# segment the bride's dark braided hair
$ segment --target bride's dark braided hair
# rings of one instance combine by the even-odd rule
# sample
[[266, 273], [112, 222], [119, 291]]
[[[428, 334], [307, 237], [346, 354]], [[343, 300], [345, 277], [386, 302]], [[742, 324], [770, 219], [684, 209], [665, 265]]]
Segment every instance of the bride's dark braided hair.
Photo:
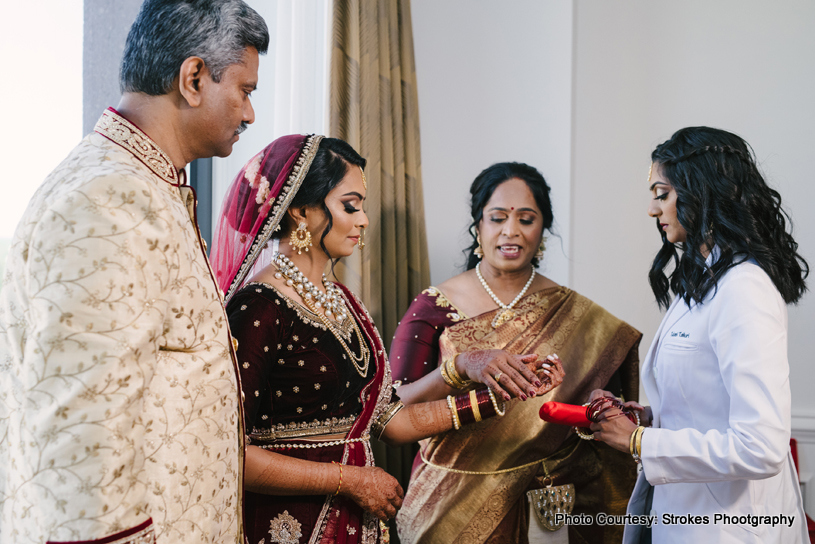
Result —
[[[768, 274], [786, 303], [796, 303], [806, 290], [805, 280], [809, 271], [808, 264], [798, 252], [798, 245], [787, 230], [789, 217], [782, 208], [780, 194], [767, 185], [758, 169], [751, 148], [742, 138], [727, 131], [705, 127], [688, 127], [678, 131], [667, 141], [657, 147], [652, 154], [652, 162], [660, 165], [663, 176], [670, 182], [677, 195], [676, 206], [678, 220], [687, 233], [680, 258], [675, 244], [669, 243], [656, 220], [664, 242], [649, 272], [650, 284], [660, 306], [669, 307], [671, 298], [669, 290], [681, 296], [687, 304], [701, 303], [727, 271], [733, 266], [751, 258]], [[708, 268], [700, 248], [709, 241], [715, 244], [720, 252], [718, 259]], [[666, 275], [665, 268], [674, 263], [674, 270]]]

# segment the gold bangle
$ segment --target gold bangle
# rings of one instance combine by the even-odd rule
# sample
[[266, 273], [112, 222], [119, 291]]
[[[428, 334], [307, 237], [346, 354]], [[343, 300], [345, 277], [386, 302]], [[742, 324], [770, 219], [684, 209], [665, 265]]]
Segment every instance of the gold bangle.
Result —
[[629, 442], [629, 451], [633, 458], [635, 462], [639, 464], [641, 461], [641, 459], [638, 448], [638, 443], [642, 433], [645, 428], [639, 425], [631, 434]]
[[332, 464], [336, 464], [339, 468], [340, 472], [339, 482], [336, 490], [334, 494], [335, 496], [338, 495], [341, 489], [342, 484], [343, 480], [343, 471], [342, 464], [332, 460]]
[[642, 441], [642, 437], [644, 433], [645, 428], [641, 426], [640, 428], [639, 426], [639, 432], [637, 435], [635, 446], [637, 456], [641, 461], [642, 455], [641, 447]]
[[455, 359], [457, 355], [456, 355], [443, 361], [447, 375], [450, 380], [448, 384], [452, 383], [451, 387], [458, 389], [463, 389], [473, 383], [472, 380], [463, 380], [455, 367]]
[[439, 366], [439, 370], [444, 381], [448, 386], [454, 389], [457, 389], [456, 384], [452, 381], [447, 372], [446, 367], [446, 362], [443, 361], [441, 365]]
[[453, 381], [459, 383], [464, 383], [464, 380], [462, 379], [455, 366], [455, 362], [456, 354], [452, 357], [447, 359], [446, 363], [448, 374]]
[[506, 401], [502, 400], [502, 407], [500, 410], [498, 406], [497, 400], [492, 390], [488, 388], [488, 393], [489, 395], [497, 415], [500, 416], [504, 416], [506, 412]]
[[483, 420], [480, 412], [480, 408], [479, 408], [475, 389], [469, 390], [470, 407], [474, 417], [475, 422], [479, 422]]
[[447, 403], [450, 410], [454, 429], [459, 430], [461, 426], [455, 407], [454, 402], [454, 397], [448, 394], [447, 399]]

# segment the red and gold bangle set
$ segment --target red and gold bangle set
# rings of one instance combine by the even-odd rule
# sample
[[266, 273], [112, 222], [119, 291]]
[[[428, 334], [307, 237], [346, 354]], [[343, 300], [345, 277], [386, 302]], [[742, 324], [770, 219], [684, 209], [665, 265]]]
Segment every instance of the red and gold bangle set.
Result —
[[503, 405], [500, 409], [497, 400], [492, 391], [488, 388], [481, 388], [468, 391], [455, 396], [447, 396], [448, 407], [450, 408], [453, 425], [456, 430], [460, 429], [462, 425], [479, 422], [485, 419], [498, 415], [503, 416], [505, 412], [505, 402], [502, 401]]

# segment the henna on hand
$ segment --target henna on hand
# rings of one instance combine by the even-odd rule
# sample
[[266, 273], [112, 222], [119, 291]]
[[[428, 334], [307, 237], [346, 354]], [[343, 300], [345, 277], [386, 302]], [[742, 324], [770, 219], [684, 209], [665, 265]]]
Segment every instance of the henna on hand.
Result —
[[451, 416], [446, 401], [433, 401], [408, 406], [404, 408], [408, 415], [410, 424], [417, 435], [424, 437], [432, 436], [451, 429]]
[[404, 495], [404, 491], [395, 478], [379, 467], [359, 467], [346, 465], [343, 487], [340, 493], [350, 498], [366, 511], [371, 513], [381, 520], [386, 521], [394, 517], [401, 506]]
[[564, 373], [560, 359], [553, 355], [542, 361], [538, 359], [538, 354], [515, 355], [502, 350], [479, 350], [458, 354], [455, 364], [463, 366], [463, 372], [470, 379], [485, 384], [507, 401], [513, 396], [524, 399], [547, 393], [562, 383]]
[[[472, 351], [459, 354], [456, 359], [457, 369], [460, 363], [469, 379], [485, 384], [506, 400], [510, 400], [514, 396], [525, 400], [530, 396], [535, 396], [535, 388], [540, 386], [540, 382], [536, 375], [524, 364], [537, 361], [537, 354], [521, 355], [514, 355], [502, 350], [493, 349]], [[498, 376], [498, 381], [494, 378]]]
[[[635, 401], [628, 401], [623, 404], [623, 406], [632, 408], [639, 411], [641, 426], [650, 427], [653, 421], [653, 414], [651, 406], [644, 406]], [[592, 402], [598, 398], [605, 397], [614, 398], [618, 398], [609, 391], [599, 389], [591, 391], [588, 402]]]
[[606, 397], [615, 398], [617, 397], [610, 392], [605, 390], [600, 389], [596, 389], [591, 392], [588, 401], [589, 403], [601, 397]]
[[256, 446], [250, 446], [246, 448], [245, 483], [247, 489], [253, 492], [274, 495], [299, 495], [330, 494], [336, 491], [339, 479], [339, 473], [336, 466], [329, 463], [313, 462], [295, 458], [264, 450]]
[[562, 366], [562, 362], [556, 354], [547, 356], [545, 360], [545, 366], [542, 366], [537, 372], [539, 376], [543, 375], [542, 380], [542, 384], [536, 391], [536, 395], [544, 395], [556, 388], [561, 384], [565, 376], [565, 372]]
[[594, 439], [601, 441], [618, 450], [625, 452], [629, 452], [629, 440], [633, 431], [638, 427], [618, 408], [614, 407], [605, 411], [598, 416], [598, 421], [591, 424], [590, 428], [593, 432]]

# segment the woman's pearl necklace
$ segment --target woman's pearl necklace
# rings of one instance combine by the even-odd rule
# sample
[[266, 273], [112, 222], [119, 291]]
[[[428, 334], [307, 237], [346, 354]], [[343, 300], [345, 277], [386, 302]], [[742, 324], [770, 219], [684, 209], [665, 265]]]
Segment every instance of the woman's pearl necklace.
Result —
[[[351, 320], [352, 324], [360, 345], [360, 355], [356, 355], [343, 338], [342, 334], [335, 324], [330, 321], [331, 317], [336, 316], [337, 322], [342, 323], [348, 316], [348, 312], [342, 299], [341, 291], [330, 283], [323, 274], [322, 281], [328, 293], [321, 293], [296, 266], [284, 255], [277, 253], [272, 256], [272, 261], [278, 270], [274, 275], [277, 280], [286, 277], [286, 285], [294, 288], [303, 299], [307, 307], [317, 316], [336, 338], [350, 358], [352, 364], [359, 375], [363, 378], [367, 377], [370, 360], [370, 352], [362, 333], [355, 320]], [[319, 312], [321, 307], [325, 307], [325, 316]]]
[[342, 299], [341, 292], [329, 282], [323, 273], [322, 281], [327, 293], [321, 292], [291, 261], [287, 256], [277, 252], [272, 259], [278, 271], [273, 275], [277, 280], [286, 277], [286, 285], [294, 288], [301, 297], [310, 302], [318, 309], [325, 308], [325, 315], [330, 319], [334, 318], [341, 323], [348, 317], [347, 310]]
[[493, 300], [502, 310], [496, 315], [491, 324], [494, 329], [515, 317], [516, 313], [513, 308], [521, 298], [522, 299], [530, 287], [536, 275], [534, 268], [528, 280], [522, 289], [510, 304], [506, 305], [496, 296], [487, 283], [480, 271], [480, 262], [475, 265], [476, 274], [481, 284], [485, 290]]

